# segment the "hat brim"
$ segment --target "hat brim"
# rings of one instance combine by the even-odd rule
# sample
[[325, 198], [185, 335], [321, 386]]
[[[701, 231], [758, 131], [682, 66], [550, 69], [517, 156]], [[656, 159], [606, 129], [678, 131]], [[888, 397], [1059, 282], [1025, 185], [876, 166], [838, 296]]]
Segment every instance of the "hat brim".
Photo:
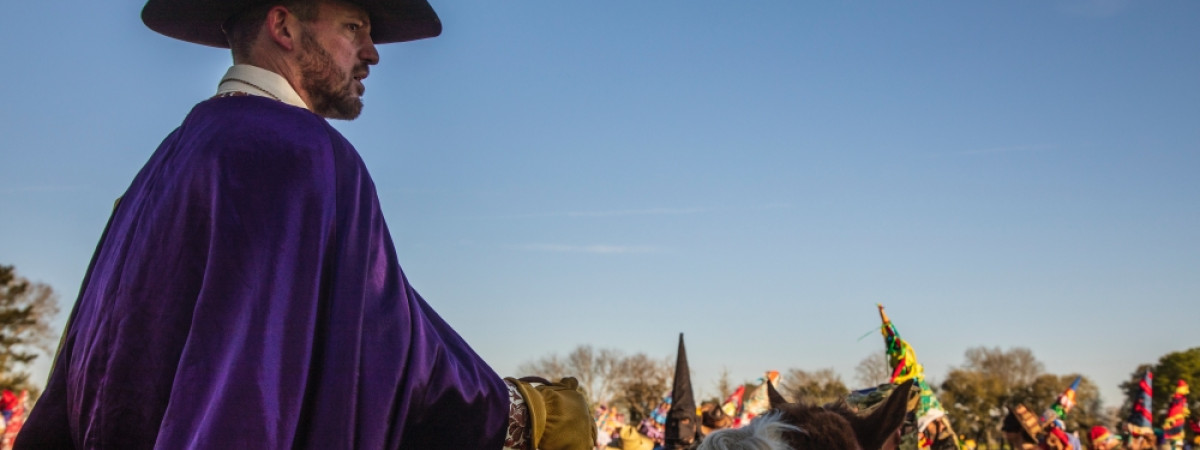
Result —
[[1025, 433], [1036, 441], [1043, 431], [1041, 424], [1037, 416], [1030, 411], [1022, 404], [1017, 404], [1011, 411], [1017, 418]]
[[[230, 0], [215, 1], [209, 0], [149, 0], [141, 12], [142, 20], [150, 29], [163, 35], [188, 42], [219, 48], [230, 48], [222, 27], [232, 16], [252, 6], [267, 3], [262, 1]], [[350, 0], [366, 10], [371, 20], [371, 37], [375, 44], [402, 42], [438, 36], [442, 30], [442, 23], [427, 0]]]

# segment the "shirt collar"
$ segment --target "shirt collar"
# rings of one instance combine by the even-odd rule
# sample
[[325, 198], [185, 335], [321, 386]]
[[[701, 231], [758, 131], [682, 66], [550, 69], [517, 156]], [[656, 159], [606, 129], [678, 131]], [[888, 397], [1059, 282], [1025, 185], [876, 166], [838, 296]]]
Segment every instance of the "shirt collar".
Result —
[[274, 72], [247, 64], [237, 64], [230, 67], [219, 83], [217, 94], [238, 91], [253, 95], [271, 98], [296, 107], [308, 109], [308, 107], [285, 78]]

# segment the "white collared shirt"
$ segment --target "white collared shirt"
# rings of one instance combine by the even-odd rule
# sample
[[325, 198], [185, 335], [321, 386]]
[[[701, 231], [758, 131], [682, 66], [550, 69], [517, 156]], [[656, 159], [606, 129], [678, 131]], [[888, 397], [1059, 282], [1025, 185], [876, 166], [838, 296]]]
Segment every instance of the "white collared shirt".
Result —
[[253, 95], [271, 98], [293, 106], [308, 109], [308, 107], [284, 77], [274, 72], [247, 64], [236, 64], [230, 67], [219, 83], [217, 95], [238, 91]]

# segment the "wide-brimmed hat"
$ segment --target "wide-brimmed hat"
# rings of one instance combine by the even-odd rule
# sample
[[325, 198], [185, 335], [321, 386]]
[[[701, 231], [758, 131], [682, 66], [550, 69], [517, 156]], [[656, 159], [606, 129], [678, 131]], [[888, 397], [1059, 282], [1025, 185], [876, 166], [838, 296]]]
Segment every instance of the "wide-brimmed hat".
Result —
[[[272, 0], [148, 0], [141, 14], [143, 22], [152, 30], [167, 36], [188, 42], [221, 48], [229, 48], [222, 26], [234, 15], [251, 7], [267, 4]], [[427, 0], [346, 0], [364, 8], [371, 18], [371, 37], [375, 44], [402, 42], [437, 36], [441, 33], [442, 25], [433, 9]]]
[[1015, 417], [1024, 432], [1036, 442], [1044, 432], [1043, 425], [1040, 421], [1039, 417], [1022, 404], [1018, 404], [1010, 409], [1010, 413]]

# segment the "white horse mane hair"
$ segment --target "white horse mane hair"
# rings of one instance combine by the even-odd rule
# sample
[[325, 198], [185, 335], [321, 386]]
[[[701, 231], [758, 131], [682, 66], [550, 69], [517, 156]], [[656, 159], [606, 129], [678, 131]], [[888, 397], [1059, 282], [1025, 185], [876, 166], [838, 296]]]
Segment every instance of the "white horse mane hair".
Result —
[[734, 429], [723, 429], [715, 431], [704, 438], [697, 450], [794, 450], [783, 441], [783, 433], [789, 431], [806, 432], [799, 427], [783, 422], [780, 413], [772, 413], [755, 418], [749, 425], [742, 428]]

